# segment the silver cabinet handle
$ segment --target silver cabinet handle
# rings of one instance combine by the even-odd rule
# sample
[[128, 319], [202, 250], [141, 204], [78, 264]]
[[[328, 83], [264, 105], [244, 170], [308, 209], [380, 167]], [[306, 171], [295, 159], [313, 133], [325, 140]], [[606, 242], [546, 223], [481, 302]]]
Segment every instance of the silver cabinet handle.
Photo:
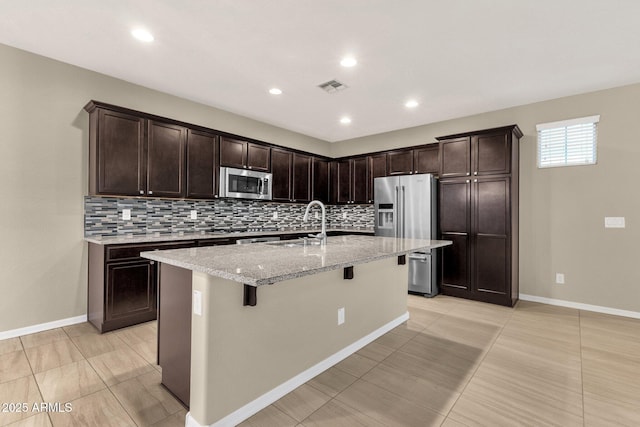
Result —
[[469, 181], [467, 178], [466, 183], [470, 183], [470, 179]]
[[248, 169], [252, 169], [252, 166], [248, 166]]
[[474, 171], [474, 176], [477, 176], [478, 174], [478, 172], [476, 171]]
[[469, 176], [471, 174], [468, 172], [467, 171], [466, 176]]
[[476, 179], [474, 179], [474, 182], [476, 183], [479, 181]]
[[144, 195], [144, 191], [142, 190], [140, 190], [140, 194], [143, 195]]
[[153, 191], [148, 191], [148, 194], [151, 195], [153, 194]]

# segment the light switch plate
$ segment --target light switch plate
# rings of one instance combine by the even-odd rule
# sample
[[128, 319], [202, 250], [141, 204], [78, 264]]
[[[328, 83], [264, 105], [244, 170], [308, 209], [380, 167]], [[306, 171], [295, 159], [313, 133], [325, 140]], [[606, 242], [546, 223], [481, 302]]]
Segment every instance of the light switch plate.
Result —
[[605, 217], [605, 228], [625, 228], [625, 217]]
[[347, 219], [347, 213], [345, 212], [343, 212], [342, 218], [345, 219]]
[[193, 220], [197, 219], [197, 210], [191, 210], [190, 213], [190, 218]]
[[342, 325], [345, 321], [345, 309], [344, 307], [338, 309], [338, 325]]
[[317, 219], [319, 219], [319, 213], [317, 210], [314, 214], [314, 218]]
[[275, 211], [273, 213], [272, 219], [278, 219], [278, 213], [279, 212]]
[[556, 284], [564, 284], [565, 282], [565, 275], [562, 273], [556, 273]]
[[131, 209], [123, 209], [122, 212], [122, 219], [125, 220], [131, 220]]
[[193, 293], [193, 311], [194, 315], [202, 316], [202, 294], [200, 291], [194, 290]]

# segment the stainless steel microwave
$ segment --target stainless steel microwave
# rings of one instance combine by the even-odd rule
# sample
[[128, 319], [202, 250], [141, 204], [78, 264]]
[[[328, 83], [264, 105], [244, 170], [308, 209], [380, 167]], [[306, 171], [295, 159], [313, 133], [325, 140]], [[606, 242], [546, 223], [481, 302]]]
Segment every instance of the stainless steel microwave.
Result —
[[267, 172], [262, 172], [250, 170], [225, 167], [220, 167], [219, 193], [220, 197], [237, 198], [249, 199], [272, 200], [272, 174]]

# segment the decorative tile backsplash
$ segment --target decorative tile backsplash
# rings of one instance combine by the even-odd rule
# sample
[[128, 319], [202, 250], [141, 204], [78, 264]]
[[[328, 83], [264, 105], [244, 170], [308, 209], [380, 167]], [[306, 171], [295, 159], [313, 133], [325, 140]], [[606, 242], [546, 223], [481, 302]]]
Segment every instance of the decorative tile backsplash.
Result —
[[[257, 231], [290, 230], [321, 226], [321, 221], [312, 214], [309, 223], [302, 222], [306, 205], [232, 199], [223, 199], [202, 201], [180, 200], [141, 199], [85, 196], [85, 236], [160, 233], [165, 234], [183, 232], [255, 230]], [[331, 228], [374, 228], [374, 213], [372, 205], [327, 205], [327, 226]], [[123, 209], [130, 209], [131, 220], [123, 220]], [[191, 213], [194, 209], [197, 213], [197, 219], [191, 219]], [[313, 212], [320, 209], [314, 206]]]

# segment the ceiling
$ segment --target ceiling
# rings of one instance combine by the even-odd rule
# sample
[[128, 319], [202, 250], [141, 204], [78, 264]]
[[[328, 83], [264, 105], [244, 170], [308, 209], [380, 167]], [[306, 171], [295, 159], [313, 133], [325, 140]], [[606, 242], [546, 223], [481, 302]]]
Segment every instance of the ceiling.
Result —
[[[82, 0], [1, 0], [0, 5], [0, 42], [45, 56], [331, 142], [390, 131], [548, 99], [640, 82], [640, 24], [640, 2], [636, 0], [295, 0], [130, 0], [126, 1]], [[349, 86], [343, 91], [328, 95], [316, 86], [334, 78]], [[152, 32], [156, 41], [146, 44], [131, 38], [131, 29], [142, 26]], [[352, 68], [341, 67], [340, 60], [350, 54], [359, 62]], [[421, 104], [412, 110], [403, 105], [410, 98]], [[284, 91], [278, 96], [267, 93], [272, 86]], [[348, 115], [353, 121], [346, 126], [338, 120]]]

